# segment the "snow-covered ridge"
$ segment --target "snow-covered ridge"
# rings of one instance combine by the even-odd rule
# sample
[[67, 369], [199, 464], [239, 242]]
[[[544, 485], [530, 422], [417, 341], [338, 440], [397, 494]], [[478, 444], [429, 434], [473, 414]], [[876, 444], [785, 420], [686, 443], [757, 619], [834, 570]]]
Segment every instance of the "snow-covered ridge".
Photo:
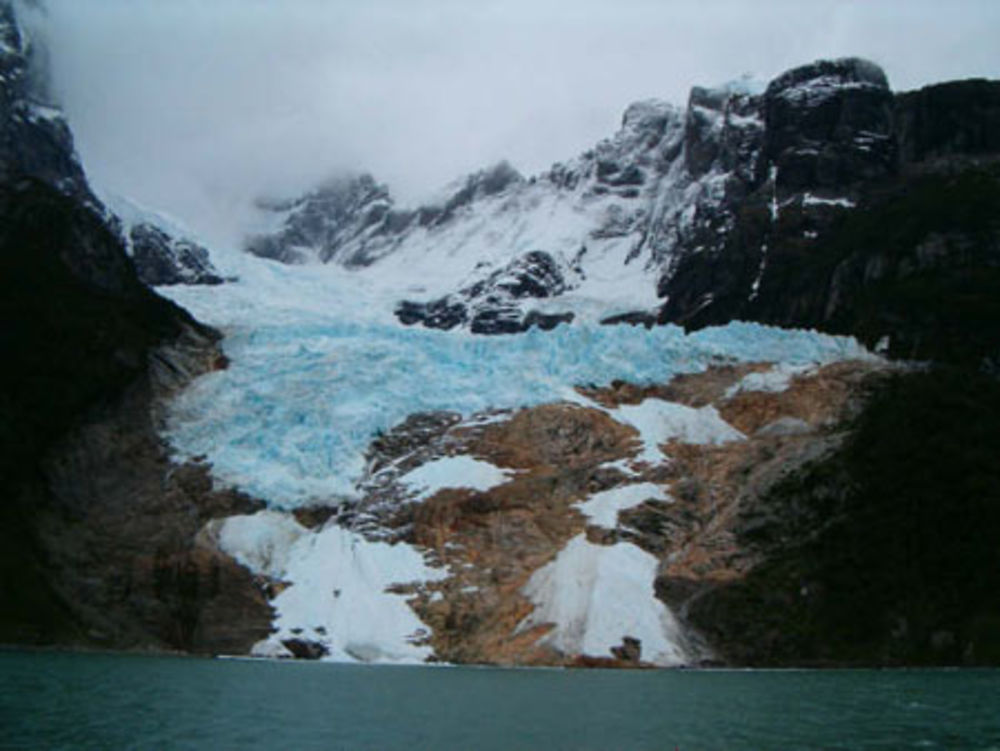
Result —
[[414, 281], [410, 299], [429, 300], [479, 282], [520, 256], [539, 250], [549, 255], [560, 268], [580, 268], [579, 282], [566, 290], [569, 307], [576, 308], [574, 297], [608, 300], [607, 312], [614, 313], [655, 305], [655, 268], [648, 253], [643, 254], [646, 224], [660, 184], [678, 154], [684, 126], [683, 110], [653, 99], [630, 106], [624, 116], [621, 131], [579, 157], [553, 166], [548, 172], [526, 180], [504, 162], [454, 183], [435, 204], [413, 209], [396, 209], [387, 190], [367, 176], [339, 182], [300, 201], [271, 206], [273, 233], [253, 237], [247, 247], [255, 253], [288, 261], [315, 259], [354, 268], [375, 263], [386, 276], [405, 275]]

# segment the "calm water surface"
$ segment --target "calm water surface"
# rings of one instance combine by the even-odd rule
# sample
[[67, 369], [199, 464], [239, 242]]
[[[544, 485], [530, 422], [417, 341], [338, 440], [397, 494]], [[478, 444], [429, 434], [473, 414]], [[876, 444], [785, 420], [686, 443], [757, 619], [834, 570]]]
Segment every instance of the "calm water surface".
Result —
[[0, 652], [0, 748], [7, 749], [438, 749], [646, 749], [691, 751], [704, 749], [1000, 749], [1000, 671], [583, 671], [364, 666], [212, 660], [114, 655]]

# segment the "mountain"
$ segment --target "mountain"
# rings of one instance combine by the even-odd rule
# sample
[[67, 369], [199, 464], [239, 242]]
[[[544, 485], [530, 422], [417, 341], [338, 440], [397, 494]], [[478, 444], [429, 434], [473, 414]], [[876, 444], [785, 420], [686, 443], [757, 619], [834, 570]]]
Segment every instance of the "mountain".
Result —
[[[289, 585], [273, 602], [283, 615], [255, 653], [280, 656], [601, 665], [721, 663], [759, 665], [985, 664], [995, 662], [1000, 641], [991, 537], [1000, 531], [1000, 500], [989, 457], [999, 449], [996, 370], [1000, 316], [996, 300], [998, 173], [996, 81], [956, 81], [896, 95], [874, 63], [846, 58], [801, 66], [760, 87], [741, 81], [714, 89], [694, 88], [685, 109], [650, 100], [627, 108], [619, 133], [577, 158], [530, 179], [502, 164], [459, 181], [434, 205], [406, 211], [370, 176], [343, 178], [298, 201], [261, 205], [277, 229], [249, 241], [249, 251], [299, 266], [279, 279], [322, 278], [330, 293], [304, 320], [283, 304], [279, 318], [297, 323], [233, 345], [233, 375], [184, 405], [172, 439], [191, 453], [208, 452], [217, 473], [272, 500], [269, 512], [227, 520], [211, 531], [217, 545], [255, 572]], [[938, 360], [928, 373], [871, 361], [857, 351], [825, 355], [821, 338], [770, 355], [759, 331], [734, 328], [736, 319], [852, 335], [889, 356]], [[377, 635], [354, 619], [369, 608], [352, 578], [311, 579], [315, 566], [337, 569], [374, 567], [389, 565], [386, 542], [426, 552], [402, 565], [379, 611], [400, 630]], [[357, 337], [364, 338], [363, 374], [327, 385], [319, 373]], [[208, 405], [262, 380], [281, 383], [279, 401], [253, 390], [237, 401], [241, 420], [204, 413]], [[376, 311], [388, 295], [397, 322], [414, 328], [405, 337], [383, 319], [358, 329], [359, 308]], [[696, 334], [680, 343], [671, 338], [675, 322], [714, 338], [719, 360], [702, 362]], [[462, 332], [524, 336], [523, 343], [489, 345]], [[344, 468], [353, 481], [324, 482], [330, 467]], [[215, 315], [202, 295], [184, 295], [205, 316]], [[455, 340], [417, 334], [418, 327], [453, 331]], [[311, 390], [300, 399], [298, 369], [308, 369]], [[408, 598], [408, 620], [396, 615], [394, 596]], [[323, 425], [340, 425], [346, 435], [330, 438]]]
[[[371, 176], [337, 178], [298, 200], [260, 202], [265, 226], [227, 266], [239, 276], [222, 280], [207, 249], [170, 221], [121, 199], [97, 198], [86, 179], [64, 120], [51, 103], [10, 3], [0, 2], [3, 110], [0, 114], [0, 304], [2, 308], [0, 641], [369, 662], [424, 662], [586, 666], [998, 664], [1000, 657], [998, 570], [1000, 403], [995, 361], [996, 83], [963, 81], [894, 96], [876, 65], [854, 59], [813, 63], [758, 87], [746, 81], [693, 91], [685, 109], [650, 100], [627, 108], [619, 134], [533, 179], [502, 163], [456, 182], [432, 206], [403, 210]], [[790, 327], [806, 324], [857, 335], [890, 354], [936, 358], [935, 367], [878, 356], [854, 339]]]
[[[857, 335], [871, 347], [881, 342], [895, 356], [977, 360], [996, 356], [997, 339], [987, 333], [1000, 314], [996, 307], [997, 225], [1000, 83], [982, 80], [960, 81], [895, 95], [877, 65], [857, 58], [818, 62], [788, 71], [762, 88], [741, 80], [715, 89], [693, 88], [685, 109], [654, 101], [635, 103], [624, 113], [621, 131], [579, 157], [526, 180], [504, 163], [461, 180], [441, 203], [408, 211], [395, 208], [388, 190], [366, 175], [332, 183], [298, 201], [261, 205], [281, 229], [249, 240], [248, 251], [287, 262], [314, 260], [354, 268], [375, 265], [387, 275], [404, 275], [421, 298], [399, 301], [399, 320], [444, 329], [462, 326], [479, 333], [509, 333], [566, 322], [592, 311], [608, 323], [678, 323], [692, 329], [742, 319]], [[932, 276], [942, 295], [926, 291]], [[970, 316], [983, 325], [964, 327]]]

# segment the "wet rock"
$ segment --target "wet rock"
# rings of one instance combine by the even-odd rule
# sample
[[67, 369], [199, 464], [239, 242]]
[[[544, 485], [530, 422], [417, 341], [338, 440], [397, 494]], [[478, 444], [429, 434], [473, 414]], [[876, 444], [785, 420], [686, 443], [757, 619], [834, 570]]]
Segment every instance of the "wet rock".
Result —
[[128, 239], [132, 257], [141, 280], [151, 286], [182, 284], [201, 284], [214, 285], [223, 283], [223, 279], [210, 262], [207, 249], [187, 239], [171, 237], [167, 232], [150, 224], [138, 224], [131, 227]]
[[281, 643], [292, 655], [296, 659], [317, 660], [329, 654], [329, 649], [323, 644], [319, 642], [298, 638], [283, 640]]
[[619, 660], [626, 662], [639, 663], [641, 656], [641, 641], [636, 638], [625, 636], [620, 646], [611, 648], [612, 655]]
[[467, 324], [474, 334], [509, 334], [522, 332], [536, 326], [544, 330], [549, 330], [560, 324], [573, 321], [573, 313], [544, 313], [525, 306], [524, 301], [543, 299], [558, 295], [568, 289], [567, 272], [550, 254], [540, 251], [532, 251], [515, 259], [504, 267], [489, 274], [484, 278], [451, 295], [424, 303], [404, 301], [397, 306], [395, 313], [400, 322], [406, 325], [421, 324], [430, 328], [448, 329]]

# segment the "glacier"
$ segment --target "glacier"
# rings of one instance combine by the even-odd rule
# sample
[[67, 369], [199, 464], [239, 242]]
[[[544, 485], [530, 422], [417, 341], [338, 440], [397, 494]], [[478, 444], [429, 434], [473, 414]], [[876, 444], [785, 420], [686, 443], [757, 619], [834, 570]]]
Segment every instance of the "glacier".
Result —
[[240, 280], [214, 288], [182, 286], [159, 290], [226, 335], [223, 345], [230, 367], [201, 377], [171, 402], [164, 432], [178, 459], [201, 457], [211, 463], [215, 479], [264, 500], [273, 508], [336, 504], [358, 496], [356, 485], [365, 472], [365, 452], [371, 440], [415, 412], [446, 410], [466, 415], [580, 398], [572, 387], [622, 380], [642, 384], [663, 382], [680, 373], [702, 371], [711, 364], [728, 361], [773, 361], [796, 367], [873, 356], [853, 339], [746, 323], [733, 323], [688, 334], [675, 325], [647, 328], [579, 322], [547, 332], [534, 329], [518, 336], [494, 337], [400, 326], [391, 311], [399, 291], [398, 280], [380, 278], [376, 269], [353, 271], [327, 266], [288, 266], [245, 256], [232, 267], [218, 266]]

